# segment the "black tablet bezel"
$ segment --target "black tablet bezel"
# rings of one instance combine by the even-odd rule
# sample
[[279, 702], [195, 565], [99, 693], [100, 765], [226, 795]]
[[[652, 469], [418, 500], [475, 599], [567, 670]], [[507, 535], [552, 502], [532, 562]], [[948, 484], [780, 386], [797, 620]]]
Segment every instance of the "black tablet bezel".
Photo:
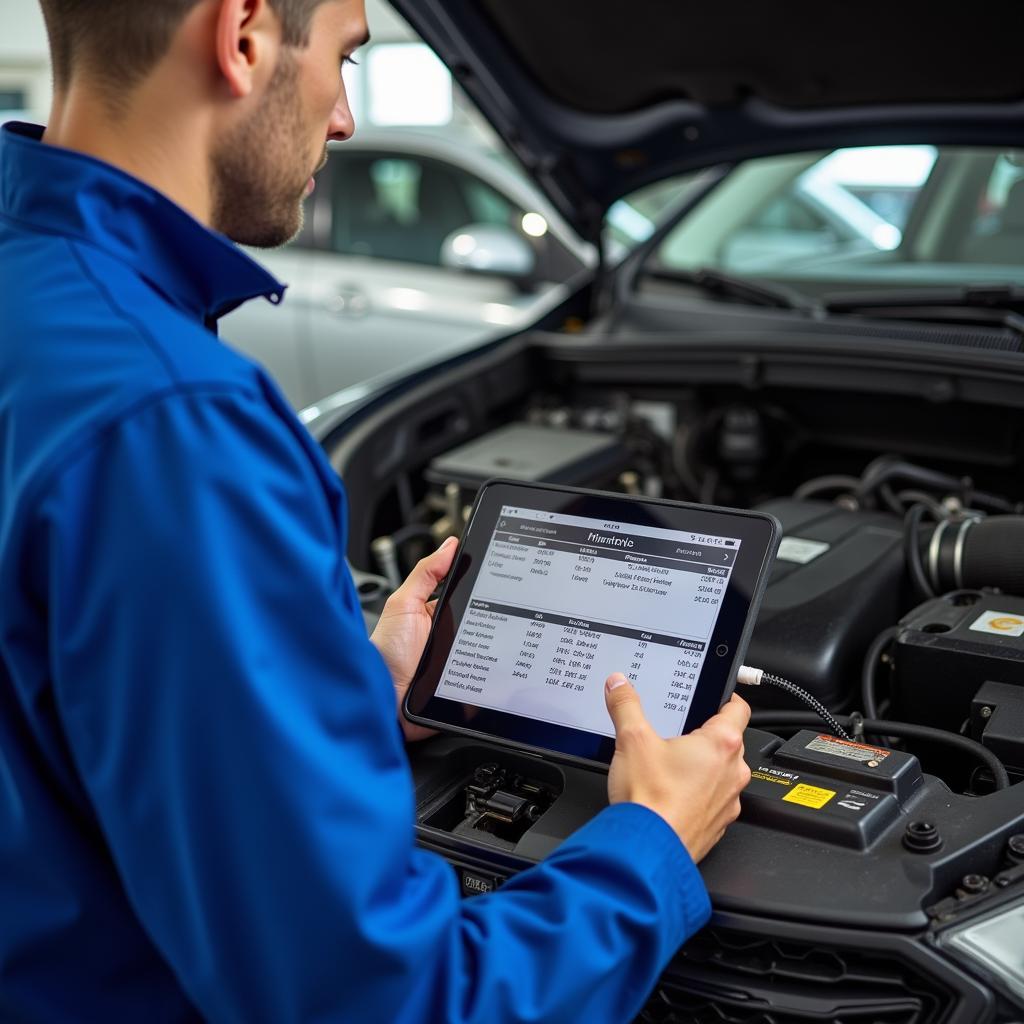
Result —
[[732, 692], [781, 535], [779, 520], [764, 513], [720, 508], [546, 484], [528, 484], [507, 480], [490, 480], [481, 487], [435, 611], [433, 624], [421, 659], [402, 707], [408, 720], [443, 731], [471, 735], [566, 762], [606, 769], [616, 745], [613, 738], [436, 696], [436, 690], [502, 506], [512, 506], [713, 535], [738, 537], [741, 541], [683, 733], [693, 730], [713, 715]]

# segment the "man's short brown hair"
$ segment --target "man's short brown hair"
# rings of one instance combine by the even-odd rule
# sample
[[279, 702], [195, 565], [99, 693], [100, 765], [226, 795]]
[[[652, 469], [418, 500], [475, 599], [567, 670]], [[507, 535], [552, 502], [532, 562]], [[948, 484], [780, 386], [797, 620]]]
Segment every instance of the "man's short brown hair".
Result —
[[[186, 15], [201, 0], [40, 0], [49, 36], [55, 86], [62, 89], [69, 83], [73, 72], [86, 71], [108, 86], [124, 89], [141, 80], [167, 51], [172, 37]], [[313, 11], [324, 0], [268, 0], [280, 19], [285, 45], [306, 46]]]

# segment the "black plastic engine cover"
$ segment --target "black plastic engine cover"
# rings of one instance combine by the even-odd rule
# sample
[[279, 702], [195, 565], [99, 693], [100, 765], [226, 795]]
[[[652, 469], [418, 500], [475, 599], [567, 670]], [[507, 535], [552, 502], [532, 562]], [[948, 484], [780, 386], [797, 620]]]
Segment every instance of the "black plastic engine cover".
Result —
[[[913, 756], [858, 743], [845, 750], [824, 734], [804, 730], [786, 742], [769, 733], [748, 728], [744, 751], [756, 778], [744, 794], [741, 817], [699, 866], [715, 907], [711, 924], [680, 950], [637, 1020], [645, 1024], [747, 1022], [754, 1024], [805, 1024], [842, 1021], [856, 1024], [994, 1024], [1000, 1009], [991, 991], [942, 954], [932, 939], [941, 909], [954, 915], [983, 911], [987, 901], [1011, 897], [1024, 883], [1021, 865], [1011, 866], [1009, 837], [1024, 833], [1024, 800], [1011, 788], [981, 797], [960, 796], [921, 770]], [[492, 891], [510, 876], [543, 858], [606, 804], [606, 777], [600, 772], [559, 765], [462, 738], [441, 737], [409, 747], [417, 793], [417, 841], [450, 861], [467, 896]], [[472, 775], [474, 765], [487, 761], [549, 787], [555, 800], [516, 843], [495, 843], [493, 837], [431, 826], [446, 795]], [[905, 842], [910, 824], [933, 830], [937, 844], [916, 850]], [[967, 896], [960, 887], [967, 877], [984, 882], [984, 892]]]
[[991, 681], [1020, 688], [1024, 697], [1024, 598], [987, 591], [956, 591], [925, 602], [902, 618], [894, 646], [891, 683], [894, 712], [900, 719], [956, 732], [971, 713], [972, 701], [982, 684]]
[[[895, 750], [876, 758], [865, 744], [854, 755], [815, 741], [819, 733], [804, 730], [788, 741], [758, 729], [746, 730], [745, 755], [752, 771], [763, 777], [778, 772], [779, 784], [756, 779], [744, 794], [742, 815], [700, 866], [716, 906], [761, 915], [852, 926], [909, 929], [927, 926], [926, 906], [949, 891], [966, 871], [994, 874], [1000, 865], [1007, 837], [1024, 829], [1024, 801], [1019, 790], [1003, 790], [981, 798], [954, 795], [941, 780], [922, 774], [915, 757]], [[449, 736], [409, 746], [417, 792], [419, 842], [442, 852], [457, 864], [482, 870], [497, 880], [543, 858], [607, 804], [605, 774]], [[499, 843], [486, 834], [474, 835], [431, 826], [439, 799], [475, 765], [487, 761], [534, 778], [557, 794], [550, 806], [516, 843]], [[932, 851], [912, 852], [903, 843], [907, 824], [918, 819], [932, 823], [942, 842]]]
[[[883, 513], [845, 510], [828, 502], [779, 498], [758, 506], [758, 510], [776, 515], [783, 525], [784, 536], [747, 653], [747, 663], [788, 679], [805, 688], [833, 710], [846, 710], [859, 692], [858, 682], [865, 650], [881, 630], [896, 623], [905, 604], [902, 525], [896, 517]], [[757, 709], [794, 708], [791, 696], [767, 687], [745, 689], [744, 695]]]

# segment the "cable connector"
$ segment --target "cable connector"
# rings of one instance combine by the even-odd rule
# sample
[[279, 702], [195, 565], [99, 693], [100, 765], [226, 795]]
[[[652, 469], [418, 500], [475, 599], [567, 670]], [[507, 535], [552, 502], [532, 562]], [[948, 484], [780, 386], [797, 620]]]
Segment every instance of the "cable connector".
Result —
[[857, 742], [863, 742], [865, 738], [864, 727], [864, 715], [857, 711], [853, 711], [850, 715], [850, 728], [853, 740]]
[[784, 691], [807, 704], [832, 731], [835, 735], [849, 742], [851, 738], [827, 707], [810, 693], [790, 681], [759, 668], [743, 665], [737, 673], [737, 683], [745, 685], [768, 685]]
[[760, 685], [764, 674], [764, 669], [743, 665], [739, 669], [737, 675], [737, 683], [745, 685]]

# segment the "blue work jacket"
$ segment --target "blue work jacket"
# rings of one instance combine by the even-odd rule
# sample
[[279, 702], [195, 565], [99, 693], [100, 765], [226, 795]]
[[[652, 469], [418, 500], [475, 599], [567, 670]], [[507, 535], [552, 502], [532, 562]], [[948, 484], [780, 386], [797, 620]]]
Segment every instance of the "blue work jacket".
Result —
[[493, 893], [462, 902], [452, 868], [414, 843], [414, 795], [387, 669], [368, 637], [345, 559], [346, 503], [337, 475], [263, 370], [216, 339], [215, 318], [253, 296], [279, 301], [284, 288], [245, 253], [144, 183], [96, 159], [41, 142], [41, 128], [9, 124], [0, 133], [0, 1019], [35, 1022], [208, 1020], [247, 1022], [628, 1022], [670, 957], [710, 913], [706, 891], [682, 844], [661, 818], [636, 804], [606, 808], [542, 863]]

